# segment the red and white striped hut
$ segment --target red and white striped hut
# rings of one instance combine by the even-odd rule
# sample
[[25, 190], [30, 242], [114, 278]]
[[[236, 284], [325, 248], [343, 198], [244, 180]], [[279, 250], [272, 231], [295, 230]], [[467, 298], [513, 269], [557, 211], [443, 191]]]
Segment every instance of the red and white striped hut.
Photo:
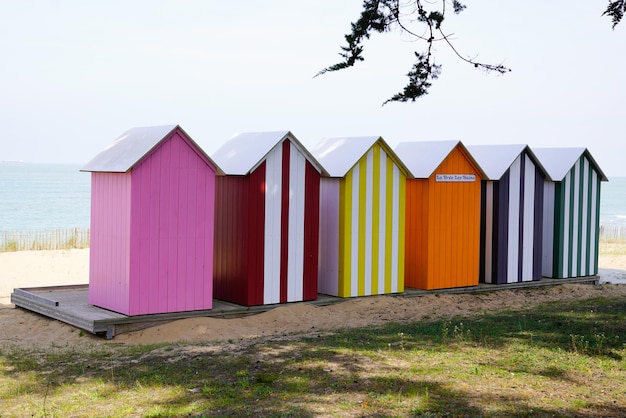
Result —
[[179, 126], [157, 126], [130, 129], [83, 167], [81, 171], [91, 172], [91, 226], [90, 247], [89, 304], [128, 315], [138, 315], [212, 309], [213, 231], [215, 174], [221, 174], [219, 168]]
[[227, 175], [218, 178], [216, 190], [216, 220], [214, 282], [215, 298], [247, 306], [292, 302], [316, 299], [319, 243], [319, 196], [320, 178], [323, 168], [290, 131], [243, 133], [234, 136], [212, 155]]

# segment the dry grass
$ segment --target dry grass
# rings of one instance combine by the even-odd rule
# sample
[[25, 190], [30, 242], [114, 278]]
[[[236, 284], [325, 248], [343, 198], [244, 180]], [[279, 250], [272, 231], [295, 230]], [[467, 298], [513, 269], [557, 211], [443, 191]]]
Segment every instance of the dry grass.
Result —
[[599, 245], [599, 255], [626, 255], [626, 241], [610, 240], [600, 240]]

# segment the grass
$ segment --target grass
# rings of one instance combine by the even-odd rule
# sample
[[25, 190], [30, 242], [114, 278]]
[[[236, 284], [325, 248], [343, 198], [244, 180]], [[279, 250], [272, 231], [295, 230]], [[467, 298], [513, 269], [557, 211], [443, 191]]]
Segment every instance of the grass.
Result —
[[77, 347], [54, 347], [44, 350], [5, 346], [0, 354], [0, 416], [78, 417], [119, 416], [172, 417], [187, 416], [280, 417], [351, 416], [491, 417], [557, 417], [626, 416], [626, 299], [598, 298], [564, 303], [554, 303], [517, 311], [499, 311], [475, 317], [428, 321], [346, 330], [326, 334], [289, 336], [209, 344], [175, 344], [144, 346], [105, 345]]
[[599, 241], [599, 255], [626, 255], [626, 241], [614, 240], [605, 240], [603, 239]]
[[90, 231], [89, 228], [67, 228], [63, 229], [22, 231], [0, 231], [0, 252], [30, 251], [45, 250], [60, 250], [90, 248], [89, 235]]
[[[89, 228], [68, 228], [68, 229], [34, 231], [8, 231], [0, 233], [0, 252], [11, 252], [27, 250], [43, 250], [76, 249], [89, 248]], [[610, 238], [606, 238], [601, 236], [599, 240], [599, 255], [626, 255], [626, 241], [622, 239]]]

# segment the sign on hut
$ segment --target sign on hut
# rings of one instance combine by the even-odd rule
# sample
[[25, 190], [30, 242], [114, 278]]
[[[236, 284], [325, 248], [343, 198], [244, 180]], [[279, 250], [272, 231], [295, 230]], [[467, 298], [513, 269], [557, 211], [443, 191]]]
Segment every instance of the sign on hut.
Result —
[[192, 139], [178, 126], [157, 126], [130, 129], [83, 167], [81, 171], [91, 172], [91, 218], [89, 296], [90, 304], [127, 315], [138, 315], [212, 309], [214, 187], [216, 174], [221, 171]]
[[544, 214], [542, 272], [544, 277], [563, 278], [597, 275], [598, 271], [598, 257], [600, 198], [601, 181], [609, 181], [586, 148], [532, 148], [552, 180], [546, 180], [544, 187]]
[[320, 173], [324, 170], [290, 131], [276, 132], [244, 133], [236, 135], [224, 144], [213, 156], [227, 176], [217, 178], [216, 195], [215, 298], [247, 306], [313, 300], [317, 298], [317, 280], [319, 241], [319, 195]]
[[499, 284], [541, 280], [543, 211], [543, 191], [546, 172], [528, 145], [514, 145], [479, 145], [466, 147], [486, 174], [486, 180], [482, 180], [481, 211], [480, 280], [487, 283]]
[[404, 291], [404, 212], [405, 184], [408, 171], [392, 150], [381, 137], [354, 137], [350, 138], [334, 138], [323, 140], [312, 151], [331, 176], [322, 178], [320, 189], [320, 258], [319, 289], [320, 293], [343, 297], [396, 293]]
[[484, 176], [482, 170], [460, 141], [429, 141], [427, 142], [401, 142], [394, 150], [407, 166], [414, 178], [407, 180], [406, 193], [406, 238], [405, 283], [407, 287], [429, 290], [435, 289], [474, 286], [479, 282], [480, 206], [481, 180]]

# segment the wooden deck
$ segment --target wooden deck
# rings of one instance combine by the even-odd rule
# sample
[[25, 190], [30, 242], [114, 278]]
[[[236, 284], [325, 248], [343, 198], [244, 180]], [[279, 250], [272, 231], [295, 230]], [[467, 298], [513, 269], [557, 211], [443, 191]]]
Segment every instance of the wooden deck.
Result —
[[[213, 309], [207, 310], [135, 316], [127, 316], [88, 304], [88, 285], [76, 285], [74, 286], [57, 286], [33, 288], [16, 288], [11, 295], [11, 302], [18, 307], [61, 321], [91, 333], [104, 335], [108, 340], [121, 333], [142, 329], [182, 318], [205, 317], [233, 318], [264, 312], [283, 305], [279, 304], [248, 307], [214, 299]], [[543, 279], [539, 281], [496, 285], [482, 283], [477, 286], [427, 291], [407, 288], [403, 293], [387, 295], [397, 297], [416, 297], [432, 294], [460, 294], [558, 285], [568, 283], [598, 283], [599, 276], [582, 277], [561, 279]], [[343, 302], [349, 299], [319, 294], [317, 300], [297, 303], [307, 303], [320, 306]]]

